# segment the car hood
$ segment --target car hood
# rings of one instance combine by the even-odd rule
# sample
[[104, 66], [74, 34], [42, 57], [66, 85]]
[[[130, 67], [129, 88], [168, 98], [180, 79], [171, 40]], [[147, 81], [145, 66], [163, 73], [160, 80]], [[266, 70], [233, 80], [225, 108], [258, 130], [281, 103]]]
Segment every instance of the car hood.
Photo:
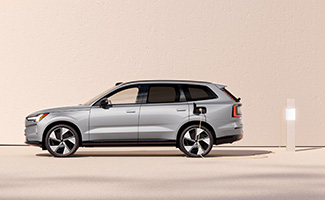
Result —
[[40, 110], [30, 114], [30, 115], [26, 116], [29, 117], [36, 116], [43, 113], [47, 113], [60, 112], [67, 112], [76, 111], [89, 110], [91, 106], [87, 105], [79, 105], [75, 106], [69, 106], [59, 107], [51, 108]]

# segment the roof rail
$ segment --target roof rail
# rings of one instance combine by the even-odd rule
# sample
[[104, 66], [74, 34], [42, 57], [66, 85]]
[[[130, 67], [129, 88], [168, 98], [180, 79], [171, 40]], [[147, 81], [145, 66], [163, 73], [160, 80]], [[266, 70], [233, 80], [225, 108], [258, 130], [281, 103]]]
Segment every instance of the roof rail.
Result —
[[115, 86], [117, 86], [123, 83], [124, 82], [119, 82], [115, 83]]

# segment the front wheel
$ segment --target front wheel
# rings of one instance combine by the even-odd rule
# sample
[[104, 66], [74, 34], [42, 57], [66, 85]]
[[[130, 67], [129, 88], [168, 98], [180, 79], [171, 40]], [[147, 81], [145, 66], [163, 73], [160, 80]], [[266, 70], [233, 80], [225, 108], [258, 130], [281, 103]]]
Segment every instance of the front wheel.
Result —
[[71, 127], [67, 125], [64, 124], [60, 124], [53, 127], [48, 131], [46, 136], [45, 139], [45, 145], [47, 149], [53, 156], [58, 157], [67, 157], [75, 153], [79, 146], [79, 138], [77, 132]]
[[191, 125], [184, 130], [181, 135], [180, 138], [179, 142], [180, 150], [190, 157], [198, 157], [207, 155], [211, 150], [213, 145], [213, 136], [210, 130], [205, 127], [204, 126], [200, 127], [197, 125]]

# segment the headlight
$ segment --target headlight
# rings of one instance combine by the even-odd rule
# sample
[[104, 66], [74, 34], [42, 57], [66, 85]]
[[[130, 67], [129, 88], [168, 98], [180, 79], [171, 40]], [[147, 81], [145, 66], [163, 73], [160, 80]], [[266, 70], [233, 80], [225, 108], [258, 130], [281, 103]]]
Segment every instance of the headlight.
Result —
[[27, 121], [39, 122], [49, 114], [50, 113], [43, 113], [45, 114], [40, 114], [36, 116], [29, 117], [25, 118], [27, 119]]

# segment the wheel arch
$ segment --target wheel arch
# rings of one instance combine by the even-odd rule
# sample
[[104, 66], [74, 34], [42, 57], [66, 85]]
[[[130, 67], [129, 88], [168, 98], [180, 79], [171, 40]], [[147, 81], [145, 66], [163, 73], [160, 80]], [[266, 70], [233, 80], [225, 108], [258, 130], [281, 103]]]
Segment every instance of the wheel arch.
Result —
[[[176, 142], [176, 147], [179, 148], [179, 139], [181, 135], [181, 134], [188, 126], [195, 125], [199, 125], [200, 123], [200, 121], [190, 121], [182, 125], [179, 129], [177, 133]], [[215, 143], [216, 139], [216, 135], [214, 130], [212, 126], [208, 123], [204, 121], [203, 122], [202, 120], [201, 125], [209, 129], [213, 135], [213, 140], [214, 138], [213, 144]]]
[[45, 138], [48, 131], [53, 127], [60, 124], [64, 124], [70, 126], [77, 132], [79, 139], [79, 146], [83, 145], [82, 144], [82, 137], [81, 132], [78, 126], [71, 122], [67, 121], [56, 121], [54, 122], [53, 122], [46, 127], [43, 133], [42, 138], [42, 149], [45, 150], [46, 150], [45, 144], [44, 141], [45, 143]]

